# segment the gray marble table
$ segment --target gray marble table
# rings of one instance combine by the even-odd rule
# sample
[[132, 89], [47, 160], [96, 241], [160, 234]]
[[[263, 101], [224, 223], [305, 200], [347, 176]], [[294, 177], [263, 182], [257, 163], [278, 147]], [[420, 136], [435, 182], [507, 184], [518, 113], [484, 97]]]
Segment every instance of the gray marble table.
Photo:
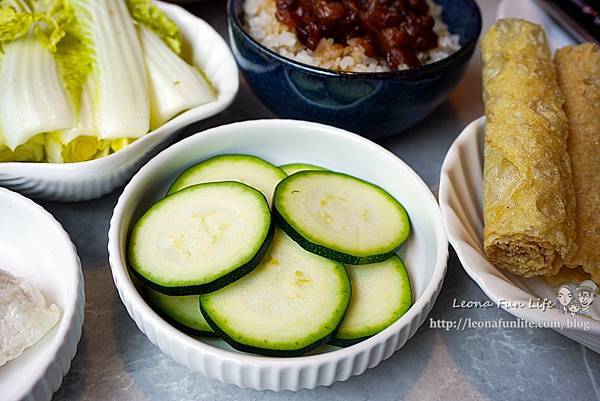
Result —
[[[76, 245], [83, 264], [87, 300], [83, 336], [70, 370], [54, 400], [142, 401], [225, 400], [422, 400], [566, 400], [575, 401], [600, 400], [600, 356], [548, 329], [488, 329], [453, 331], [429, 328], [427, 322], [404, 347], [379, 366], [345, 382], [312, 390], [279, 393], [244, 390], [207, 379], [188, 370], [160, 352], [137, 328], [121, 303], [114, 287], [108, 263], [107, 234], [111, 214], [121, 190], [97, 200], [73, 204], [42, 203], [65, 227]], [[479, 54], [476, 54], [464, 79], [440, 108], [416, 127], [380, 143], [411, 165], [436, 192], [442, 160], [450, 144], [466, 124], [482, 114]], [[495, 309], [453, 309], [453, 300], [487, 300], [486, 296], [464, 272], [455, 254], [451, 252], [445, 284], [430, 317], [449, 320], [464, 317], [481, 320], [513, 319], [507, 312]], [[238, 97], [228, 110], [217, 116], [187, 129], [182, 137], [210, 127], [241, 120], [273, 117], [243, 82]], [[225, 1], [212, 0], [188, 8], [209, 22], [226, 36]], [[480, 0], [486, 28], [495, 19], [496, 0]]]

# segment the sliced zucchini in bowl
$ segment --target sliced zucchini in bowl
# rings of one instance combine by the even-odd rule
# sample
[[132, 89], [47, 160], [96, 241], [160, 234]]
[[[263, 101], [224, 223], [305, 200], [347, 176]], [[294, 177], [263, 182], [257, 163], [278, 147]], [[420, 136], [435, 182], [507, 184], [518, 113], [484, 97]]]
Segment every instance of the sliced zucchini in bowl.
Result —
[[201, 311], [210, 325], [227, 342], [236, 349], [268, 356], [300, 356], [329, 341], [342, 320], [351, 296], [350, 282], [343, 264], [306, 252], [282, 231], [276, 228], [275, 236], [268, 252], [258, 267], [250, 274], [218, 291], [200, 296]]
[[264, 255], [273, 236], [273, 228], [269, 207], [264, 196], [254, 188], [238, 182], [220, 182], [194, 185], [165, 198], [153, 205], [134, 225], [128, 242], [128, 260], [133, 272], [149, 286], [167, 295], [193, 295], [217, 290], [247, 274], [256, 267]]
[[385, 261], [374, 264], [362, 265], [345, 265], [352, 285], [352, 298], [346, 314], [331, 343], [340, 346], [348, 346], [361, 341], [380, 332], [392, 324], [408, 310], [412, 304], [412, 294], [410, 280], [406, 269], [400, 257], [394, 255]]
[[182, 331], [196, 336], [207, 337], [216, 337], [214, 330], [209, 326], [201, 312], [199, 306], [199, 295], [177, 296], [172, 296], [163, 294], [149, 287], [146, 287], [146, 293], [151, 303], [157, 308], [160, 315], [171, 324]]
[[379, 262], [388, 259], [407, 238], [410, 231], [410, 222], [404, 207], [386, 191], [375, 185], [349, 175], [328, 171], [303, 171], [287, 177], [276, 188], [273, 205], [275, 216], [283, 230], [307, 251], [347, 264], [366, 264]]
[[168, 195], [172, 194], [186, 187], [197, 184], [209, 182], [232, 181], [240, 182], [248, 185], [260, 191], [266, 198], [270, 205], [276, 185], [287, 175], [282, 170], [268, 162], [258, 157], [250, 155], [219, 155], [206, 160], [195, 165], [187, 169], [179, 175], [168, 191]]
[[290, 163], [283, 165], [279, 166], [280, 169], [284, 171], [287, 175], [291, 175], [301, 171], [324, 170], [328, 170], [322, 167], [310, 164], [304, 163]]

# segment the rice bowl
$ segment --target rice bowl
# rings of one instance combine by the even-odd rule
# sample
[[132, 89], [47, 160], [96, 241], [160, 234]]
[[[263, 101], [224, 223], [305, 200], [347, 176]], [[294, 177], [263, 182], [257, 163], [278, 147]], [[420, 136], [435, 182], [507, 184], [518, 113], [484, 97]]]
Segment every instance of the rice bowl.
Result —
[[[383, 57], [370, 57], [365, 51], [358, 38], [349, 38], [345, 44], [336, 43], [332, 38], [323, 37], [314, 50], [307, 48], [298, 38], [294, 30], [287, 25], [279, 21], [276, 15], [277, 11], [276, 0], [245, 0], [243, 7], [245, 28], [251, 37], [264, 46], [285, 57], [301, 63], [329, 70], [351, 72], [387, 72], [391, 70]], [[431, 0], [425, 1], [429, 7], [429, 14], [434, 20], [433, 30], [438, 38], [436, 47], [426, 51], [417, 51], [417, 57], [422, 64], [429, 64], [444, 59], [460, 49], [460, 36], [449, 32], [447, 25], [442, 21], [442, 7]], [[397, 70], [408, 70], [410, 66], [404, 63], [398, 65]]]

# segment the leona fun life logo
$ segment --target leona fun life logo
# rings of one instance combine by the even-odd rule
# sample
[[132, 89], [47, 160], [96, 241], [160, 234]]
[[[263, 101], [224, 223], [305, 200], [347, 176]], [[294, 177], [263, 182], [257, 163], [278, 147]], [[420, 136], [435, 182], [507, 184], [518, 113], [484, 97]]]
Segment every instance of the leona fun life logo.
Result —
[[561, 310], [563, 314], [567, 314], [572, 316], [576, 316], [586, 314], [591, 311], [591, 306], [596, 297], [598, 287], [592, 280], [584, 280], [579, 285], [574, 288], [569, 285], [561, 285], [558, 290], [557, 295], [557, 307]]

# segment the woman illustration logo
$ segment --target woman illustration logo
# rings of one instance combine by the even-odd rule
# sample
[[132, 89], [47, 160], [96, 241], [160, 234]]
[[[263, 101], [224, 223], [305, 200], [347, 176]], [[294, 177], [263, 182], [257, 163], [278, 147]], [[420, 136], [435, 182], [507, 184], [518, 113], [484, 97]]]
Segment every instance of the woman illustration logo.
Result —
[[557, 297], [558, 302], [561, 306], [560, 308], [563, 313], [570, 313], [568, 306], [573, 301], [574, 297], [573, 293], [570, 287], [566, 285], [561, 285], [558, 290]]

